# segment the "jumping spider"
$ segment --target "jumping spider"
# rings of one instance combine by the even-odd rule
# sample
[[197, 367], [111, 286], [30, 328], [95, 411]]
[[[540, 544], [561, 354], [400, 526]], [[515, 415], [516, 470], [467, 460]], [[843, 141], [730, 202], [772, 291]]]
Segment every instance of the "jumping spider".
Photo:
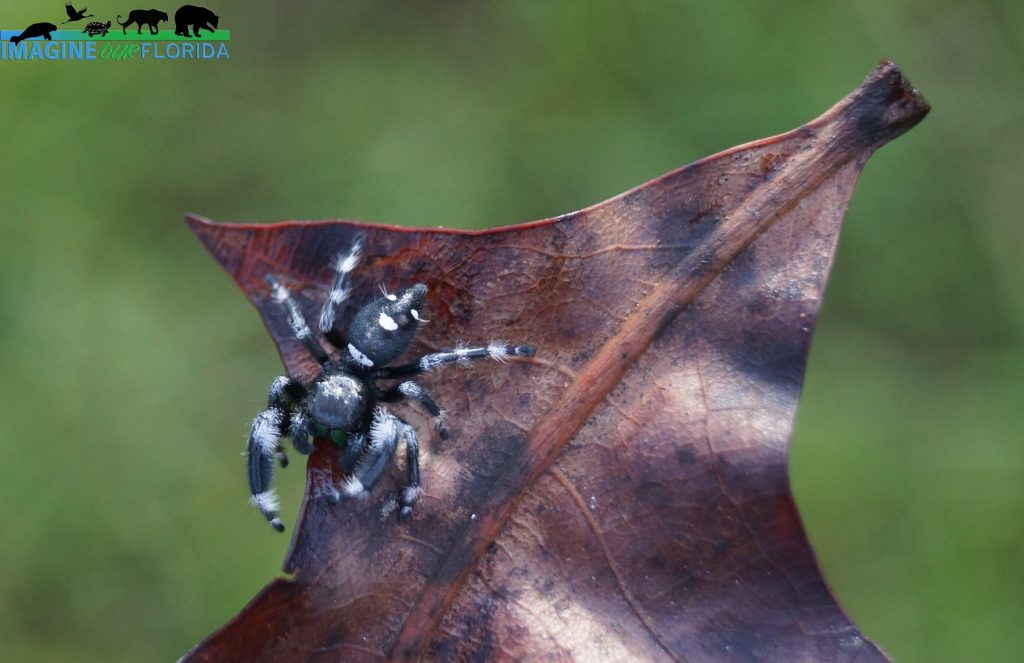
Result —
[[414, 340], [424, 304], [427, 287], [420, 283], [394, 294], [385, 293], [359, 310], [349, 328], [347, 338], [335, 328], [335, 313], [350, 294], [348, 277], [359, 261], [363, 238], [357, 237], [347, 254], [339, 254], [332, 267], [337, 272], [330, 294], [323, 304], [318, 327], [323, 337], [340, 352], [340, 359], [333, 359], [314, 336], [291, 292], [272, 275], [266, 276], [274, 301], [285, 310], [293, 334], [323, 368], [309, 386], [285, 375], [275, 379], [270, 388], [267, 407], [253, 421], [246, 452], [252, 503], [278, 532], [283, 531], [277, 496], [272, 487], [275, 459], [285, 468], [288, 460], [279, 438], [289, 436], [296, 451], [307, 456], [313, 451], [312, 437], [329, 437], [341, 450], [339, 463], [349, 477], [335, 493], [335, 497], [365, 497], [383, 475], [403, 437], [406, 445], [407, 485], [398, 495], [399, 518], [407, 521], [421, 492], [416, 431], [380, 404], [408, 398], [420, 405], [434, 418], [435, 427], [442, 437], [448, 437], [443, 411], [421, 385], [406, 379], [384, 389], [376, 380], [392, 380], [427, 372], [441, 366], [484, 358], [504, 361], [511, 356], [532, 356], [535, 350], [529, 345], [510, 346], [496, 340], [478, 348], [458, 345], [452, 350], [427, 354], [412, 362], [390, 367], [386, 365], [404, 353]]

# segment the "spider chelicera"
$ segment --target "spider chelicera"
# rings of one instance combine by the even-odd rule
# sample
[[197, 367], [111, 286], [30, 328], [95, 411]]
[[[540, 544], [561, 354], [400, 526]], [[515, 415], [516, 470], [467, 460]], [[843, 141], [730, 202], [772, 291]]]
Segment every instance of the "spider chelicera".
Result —
[[[417, 436], [412, 426], [386, 409], [381, 403], [411, 399], [432, 415], [436, 429], [443, 438], [448, 436], [444, 412], [420, 385], [404, 378], [450, 364], [468, 364], [471, 360], [489, 358], [502, 362], [513, 356], [532, 356], [535, 350], [529, 345], [512, 346], [495, 340], [480, 348], [457, 345], [454, 349], [429, 354], [409, 363], [390, 367], [386, 365], [401, 356], [414, 340], [424, 304], [427, 287], [420, 283], [394, 294], [385, 293], [360, 309], [350, 325], [347, 338], [335, 328], [336, 312], [350, 294], [348, 278], [359, 262], [363, 238], [357, 237], [348, 252], [339, 254], [332, 266], [337, 273], [329, 295], [322, 305], [318, 331], [341, 354], [337, 360], [331, 357], [311, 331], [298, 304], [288, 289], [272, 275], [266, 276], [273, 300], [285, 310], [292, 333], [321, 366], [321, 371], [308, 386], [284, 375], [275, 379], [270, 388], [267, 407], [253, 421], [246, 452], [252, 503], [278, 532], [284, 530], [277, 496], [272, 486], [276, 459], [284, 468], [288, 463], [280, 437], [289, 436], [296, 451], [307, 456], [313, 451], [312, 437], [329, 437], [340, 449], [339, 463], [348, 476], [333, 497], [365, 497], [383, 475], [403, 438], [406, 446], [406, 485], [398, 494], [399, 520], [411, 518], [413, 505], [421, 495]], [[388, 388], [380, 387], [376, 380], [400, 380]]]

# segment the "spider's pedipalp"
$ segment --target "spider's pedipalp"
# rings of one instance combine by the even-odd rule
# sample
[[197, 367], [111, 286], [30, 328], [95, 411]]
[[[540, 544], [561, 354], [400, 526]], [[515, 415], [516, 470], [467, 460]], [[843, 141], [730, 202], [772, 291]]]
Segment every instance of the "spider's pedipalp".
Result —
[[296, 451], [304, 455], [310, 455], [314, 449], [310, 440], [309, 421], [305, 413], [300, 411], [293, 414], [291, 418], [291, 424], [289, 430], [289, 434], [292, 440], [292, 444]]

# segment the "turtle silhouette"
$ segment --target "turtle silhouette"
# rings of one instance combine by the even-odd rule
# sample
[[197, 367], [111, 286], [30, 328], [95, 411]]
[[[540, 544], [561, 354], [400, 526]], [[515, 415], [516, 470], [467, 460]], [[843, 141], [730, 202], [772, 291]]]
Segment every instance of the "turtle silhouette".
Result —
[[106, 36], [112, 24], [111, 21], [107, 21], [105, 24], [100, 22], [90, 22], [82, 32], [88, 34], [90, 38], [97, 35]]
[[18, 35], [10, 37], [10, 41], [16, 44], [24, 40], [39, 37], [44, 37], [47, 41], [52, 40], [50, 33], [57, 30], [57, 26], [51, 23], [45, 22], [41, 22], [30, 25]]

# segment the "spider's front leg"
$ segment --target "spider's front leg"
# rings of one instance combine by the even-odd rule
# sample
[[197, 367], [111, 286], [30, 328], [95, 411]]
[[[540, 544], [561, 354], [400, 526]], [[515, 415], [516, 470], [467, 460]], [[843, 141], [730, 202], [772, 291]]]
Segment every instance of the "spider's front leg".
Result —
[[282, 465], [287, 464], [280, 441], [283, 431], [287, 430], [292, 433], [294, 447], [301, 453], [307, 454], [313, 449], [306, 439], [298, 440], [295, 435], [296, 425], [304, 426], [305, 417], [299, 412], [292, 414], [291, 410], [307, 393], [301, 384], [290, 378], [282, 376], [275, 379], [269, 392], [267, 408], [260, 412], [253, 421], [245, 454], [248, 460], [248, 476], [252, 502], [276, 531], [283, 531], [284, 526], [278, 516], [279, 501], [273, 487], [275, 458], [282, 458]]
[[382, 379], [396, 378], [425, 373], [444, 365], [457, 364], [466, 365], [472, 360], [489, 358], [501, 363], [514, 356], [527, 357], [533, 356], [535, 351], [533, 346], [527, 345], [511, 346], [504, 342], [493, 341], [486, 346], [470, 347], [458, 346], [454, 349], [425, 355], [418, 360], [400, 366], [380, 368], [374, 372], [374, 377]]
[[334, 346], [343, 350], [347, 344], [347, 340], [335, 327], [336, 317], [339, 306], [349, 298], [351, 291], [349, 284], [349, 275], [357, 266], [361, 256], [363, 245], [363, 235], [358, 235], [353, 240], [352, 244], [347, 253], [340, 253], [336, 256], [332, 266], [336, 273], [330, 292], [323, 304], [319, 321], [319, 330]]

